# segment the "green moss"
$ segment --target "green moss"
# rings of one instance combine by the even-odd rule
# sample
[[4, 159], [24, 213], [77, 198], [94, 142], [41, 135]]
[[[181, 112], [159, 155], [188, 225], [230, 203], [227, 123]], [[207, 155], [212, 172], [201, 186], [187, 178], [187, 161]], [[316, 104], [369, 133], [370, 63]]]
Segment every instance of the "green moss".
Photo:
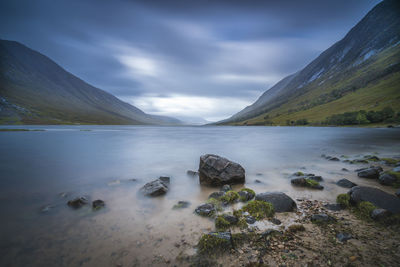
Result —
[[244, 206], [242, 208], [243, 211], [247, 211], [253, 217], [258, 220], [268, 217], [272, 217], [274, 213], [274, 209], [272, 204], [268, 202], [262, 201], [254, 200], [249, 202]]
[[239, 195], [240, 201], [244, 202], [249, 200], [255, 197], [255, 191], [249, 188], [244, 188], [239, 191], [241, 192], [247, 192], [251, 197], [250, 199], [246, 199], [246, 198]]
[[221, 211], [223, 210], [222, 205], [220, 200], [214, 198], [210, 198], [205, 202], [213, 204], [214, 206], [217, 211]]
[[348, 207], [350, 206], [350, 195], [348, 194], [339, 194], [336, 199], [336, 202], [347, 208]]
[[293, 174], [295, 176], [304, 176], [304, 173], [299, 171]]
[[197, 246], [198, 247], [198, 251], [199, 253], [204, 255], [204, 254], [212, 256], [216, 256], [217, 254], [222, 253], [229, 250], [231, 247], [231, 240], [229, 239], [221, 238], [220, 233], [210, 233], [208, 234], [204, 234], [200, 239]]
[[215, 220], [215, 226], [218, 231], [223, 231], [229, 228], [232, 225], [221, 215], [219, 215]]
[[375, 205], [370, 202], [366, 201], [361, 201], [357, 206], [357, 210], [359, 215], [364, 218], [370, 218], [370, 215], [373, 210], [377, 208]]
[[319, 182], [315, 181], [316, 180], [308, 179], [309, 178], [305, 179], [307, 184], [307, 186], [312, 187], [314, 187], [319, 186]]
[[227, 191], [225, 195], [220, 198], [221, 201], [225, 203], [231, 204], [234, 203], [239, 200], [239, 196], [240, 197], [238, 193], [234, 191]]
[[381, 158], [381, 160], [385, 162], [385, 163], [390, 165], [394, 165], [400, 161], [392, 158]]
[[242, 216], [239, 220], [238, 224], [237, 224], [240, 229], [247, 229], [248, 227], [248, 225], [245, 218], [243, 217]]
[[238, 218], [242, 217], [242, 210], [241, 209], [239, 210], [233, 210], [233, 215]]
[[242, 245], [249, 240], [249, 236], [245, 233], [234, 233], [236, 234], [232, 234], [232, 241], [236, 247], [237, 246]]

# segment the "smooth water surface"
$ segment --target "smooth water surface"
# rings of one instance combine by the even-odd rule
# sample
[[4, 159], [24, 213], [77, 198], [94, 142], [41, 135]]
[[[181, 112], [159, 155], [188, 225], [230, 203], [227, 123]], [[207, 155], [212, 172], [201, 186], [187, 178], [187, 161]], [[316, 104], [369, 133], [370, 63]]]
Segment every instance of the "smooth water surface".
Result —
[[[164, 127], [142, 126], [22, 126], [31, 129], [42, 129], [46, 131], [12, 132], [0, 132], [0, 236], [0, 266], [102, 266], [163, 265], [176, 258], [180, 252], [190, 250], [202, 233], [213, 229], [213, 221], [193, 214], [194, 207], [205, 201], [214, 189], [199, 186], [198, 177], [186, 176], [186, 170], [197, 170], [200, 155], [210, 153], [221, 155], [241, 164], [246, 170], [246, 186], [258, 192], [283, 191], [293, 198], [304, 197], [329, 201], [334, 201], [336, 195], [348, 191], [333, 184], [340, 178], [347, 178], [357, 183], [379, 187], [376, 182], [357, 178], [354, 169], [365, 166], [328, 161], [319, 155], [359, 157], [368, 154], [376, 154], [380, 156], [400, 156], [400, 129], [338, 128], [290, 127]], [[291, 186], [289, 176], [297, 170], [324, 176], [323, 191], [295, 188]], [[142, 196], [137, 192], [142, 185], [161, 176], [171, 176], [170, 190], [165, 196], [151, 199]], [[103, 199], [106, 203], [106, 209], [93, 212], [89, 206], [76, 210], [70, 208], [65, 204], [69, 200], [82, 194], [92, 200]], [[191, 207], [181, 210], [171, 210], [179, 200], [191, 201]], [[350, 172], [341, 171], [345, 166]], [[262, 183], [255, 183], [256, 178]]]

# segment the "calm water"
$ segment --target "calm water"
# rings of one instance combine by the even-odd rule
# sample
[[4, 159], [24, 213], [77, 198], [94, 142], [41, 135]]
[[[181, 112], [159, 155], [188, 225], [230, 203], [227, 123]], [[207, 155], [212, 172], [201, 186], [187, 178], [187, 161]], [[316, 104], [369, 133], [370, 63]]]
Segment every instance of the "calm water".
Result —
[[[212, 229], [213, 221], [193, 215], [194, 208], [205, 200], [212, 189], [201, 187], [197, 178], [187, 177], [186, 170], [197, 170], [200, 155], [210, 153], [222, 155], [241, 164], [246, 170], [246, 186], [252, 188], [257, 192], [282, 191], [294, 198], [303, 197], [333, 201], [336, 195], [346, 191], [332, 183], [337, 180], [345, 177], [359, 184], [378, 186], [375, 182], [358, 179], [353, 170], [364, 165], [350, 165], [340, 162], [331, 162], [321, 158], [321, 154], [340, 156], [361, 157], [366, 154], [376, 153], [380, 156], [398, 156], [400, 152], [400, 129], [326, 128], [288, 127], [152, 127], [130, 126], [23, 126], [32, 129], [40, 128], [47, 131], [27, 132], [0, 132], [0, 254], [0, 266], [101, 266], [164, 265], [167, 260], [174, 260], [179, 253], [190, 251], [201, 233]], [[324, 176], [325, 191], [317, 191], [294, 188], [290, 185], [290, 174], [299, 170]], [[142, 197], [137, 190], [145, 183], [160, 176], [171, 176], [171, 189], [166, 196], [152, 199]], [[71, 210], [66, 204], [68, 200], [81, 195], [87, 196], [92, 200], [101, 198], [106, 202], [106, 208], [95, 213], [88, 206], [78, 210]], [[171, 210], [172, 206], [179, 200], [191, 201], [191, 206], [183, 210]], [[341, 171], [342, 167], [349, 168], [349, 173]], [[41, 211], [46, 205], [48, 212]], [[254, 183], [257, 178], [263, 183]]]

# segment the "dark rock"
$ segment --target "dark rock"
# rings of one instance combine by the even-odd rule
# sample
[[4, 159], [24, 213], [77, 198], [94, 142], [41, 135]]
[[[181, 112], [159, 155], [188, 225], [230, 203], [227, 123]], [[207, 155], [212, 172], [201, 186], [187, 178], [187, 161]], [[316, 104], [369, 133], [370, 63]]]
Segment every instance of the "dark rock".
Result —
[[332, 211], [338, 211], [343, 209], [343, 206], [339, 204], [328, 204], [324, 205], [325, 208]]
[[384, 173], [379, 176], [379, 182], [384, 185], [392, 185], [397, 181], [397, 177], [389, 173]]
[[226, 184], [222, 186], [221, 191], [226, 192], [233, 190], [232, 189], [230, 185]]
[[263, 176], [263, 174], [261, 173], [256, 173], [256, 176]]
[[190, 170], [189, 170], [186, 172], [188, 176], [192, 176], [193, 177], [199, 174], [198, 173], [198, 172]]
[[274, 218], [270, 219], [271, 222], [276, 225], [281, 225], [282, 222], [280, 220], [276, 218]]
[[186, 201], [178, 201], [178, 203], [173, 206], [173, 209], [179, 209], [186, 208], [190, 206], [190, 202]]
[[371, 213], [371, 218], [375, 220], [381, 220], [386, 218], [390, 216], [391, 216], [391, 212], [385, 209], [380, 209], [381, 208], [377, 209], [374, 209]]
[[79, 208], [83, 206], [84, 205], [88, 204], [88, 200], [84, 197], [78, 197], [74, 199], [67, 202], [68, 206], [72, 207], [73, 208]]
[[257, 179], [253, 182], [257, 183], [261, 183], [263, 182]]
[[254, 224], [256, 221], [257, 220], [253, 217], [249, 215], [250, 216], [246, 216], [246, 222], [249, 224]]
[[226, 194], [224, 193], [226, 192], [220, 191], [216, 192], [214, 192], [210, 194], [208, 198], [212, 198], [219, 199]]
[[353, 164], [368, 164], [369, 162], [367, 160], [363, 159], [353, 159], [355, 160], [351, 160], [350, 163]]
[[295, 178], [291, 180], [291, 184], [295, 185], [293, 186], [306, 187], [314, 189], [323, 190], [324, 187], [319, 184], [310, 183], [307, 179], [313, 180], [308, 177], [307, 178], [301, 177], [299, 178]]
[[195, 209], [195, 213], [201, 216], [210, 217], [214, 215], [216, 211], [215, 206], [212, 204], [210, 203], [206, 203], [199, 206]]
[[376, 188], [360, 186], [352, 187], [349, 192], [350, 196], [350, 200], [352, 204], [357, 204], [363, 201], [368, 201], [375, 205], [376, 207], [387, 210], [394, 214], [400, 213], [400, 199], [394, 195], [385, 192], [381, 190]]
[[104, 201], [99, 199], [100, 200], [96, 200], [92, 202], [92, 208], [96, 210], [103, 208], [105, 206], [105, 202]]
[[363, 157], [366, 158], [368, 160], [375, 161], [379, 161], [380, 160], [377, 156], [371, 155], [367, 155]]
[[167, 193], [169, 189], [170, 178], [168, 177], [160, 177], [160, 178], [151, 182], [145, 184], [140, 190], [144, 195], [149, 196], [153, 196], [151, 197], [163, 195]]
[[279, 193], [265, 193], [257, 194], [255, 199], [258, 200], [267, 202], [271, 203], [274, 207], [275, 212], [289, 212], [293, 211], [297, 209], [297, 206], [293, 199], [281, 192], [277, 192]]
[[231, 161], [225, 158], [215, 155], [207, 154], [200, 157], [199, 172], [199, 176], [200, 184], [215, 186], [220, 186], [226, 184], [243, 184], [245, 181], [245, 171], [243, 167], [237, 163]]
[[348, 169], [344, 168], [343, 168], [341, 170], [346, 172], [350, 171]]
[[340, 161], [340, 159], [336, 157], [332, 157], [328, 160], [333, 161]]
[[359, 172], [370, 168], [368, 167], [364, 167], [362, 168], [356, 169], [355, 172]]
[[396, 191], [395, 194], [396, 196], [400, 198], [400, 189]]
[[247, 191], [239, 191], [238, 193], [242, 202], [243, 201], [245, 202], [250, 200], [254, 198], [255, 196], [254, 194]]
[[230, 223], [232, 225], [237, 224], [239, 220], [236, 216], [231, 215], [227, 214], [224, 214], [222, 215], [224, 219]]
[[378, 179], [379, 177], [379, 173], [383, 170], [376, 167], [372, 167], [359, 171], [357, 175], [362, 178], [374, 179]]
[[353, 238], [351, 234], [347, 233], [338, 233], [336, 236], [337, 239], [341, 242], [346, 242], [346, 241], [351, 239]]
[[331, 223], [336, 222], [336, 219], [333, 217], [326, 214], [320, 213], [322, 214], [314, 214], [311, 216], [311, 220], [313, 223], [322, 224]]
[[313, 175], [312, 176], [308, 176], [308, 180], [309, 179], [319, 182], [323, 181], [323, 178], [321, 176], [317, 176]]
[[339, 186], [346, 188], [351, 188], [355, 186], [356, 186], [358, 185], [352, 182], [347, 179], [344, 178], [344, 179], [339, 180], [336, 184]]

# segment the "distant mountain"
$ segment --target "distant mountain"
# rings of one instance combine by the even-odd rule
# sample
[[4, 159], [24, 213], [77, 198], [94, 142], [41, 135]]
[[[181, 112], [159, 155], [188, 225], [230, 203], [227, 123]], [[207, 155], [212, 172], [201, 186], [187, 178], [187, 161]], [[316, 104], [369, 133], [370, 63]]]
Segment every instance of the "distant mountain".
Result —
[[330, 115], [361, 110], [380, 110], [387, 107], [400, 112], [400, 2], [393, 0], [388, 0], [380, 3], [376, 6], [354, 27], [347, 34], [344, 38], [325, 51], [303, 69], [285, 78], [268, 90], [254, 103], [226, 120], [220, 122], [217, 124], [251, 125], [286, 125], [305, 120], [314, 124], [323, 123]]
[[12, 41], [0, 40], [0, 124], [158, 124], [162, 125], [181, 124], [179, 120], [167, 117], [150, 115], [131, 105], [120, 100], [111, 94], [92, 86], [68, 72], [47, 57], [17, 42]]

